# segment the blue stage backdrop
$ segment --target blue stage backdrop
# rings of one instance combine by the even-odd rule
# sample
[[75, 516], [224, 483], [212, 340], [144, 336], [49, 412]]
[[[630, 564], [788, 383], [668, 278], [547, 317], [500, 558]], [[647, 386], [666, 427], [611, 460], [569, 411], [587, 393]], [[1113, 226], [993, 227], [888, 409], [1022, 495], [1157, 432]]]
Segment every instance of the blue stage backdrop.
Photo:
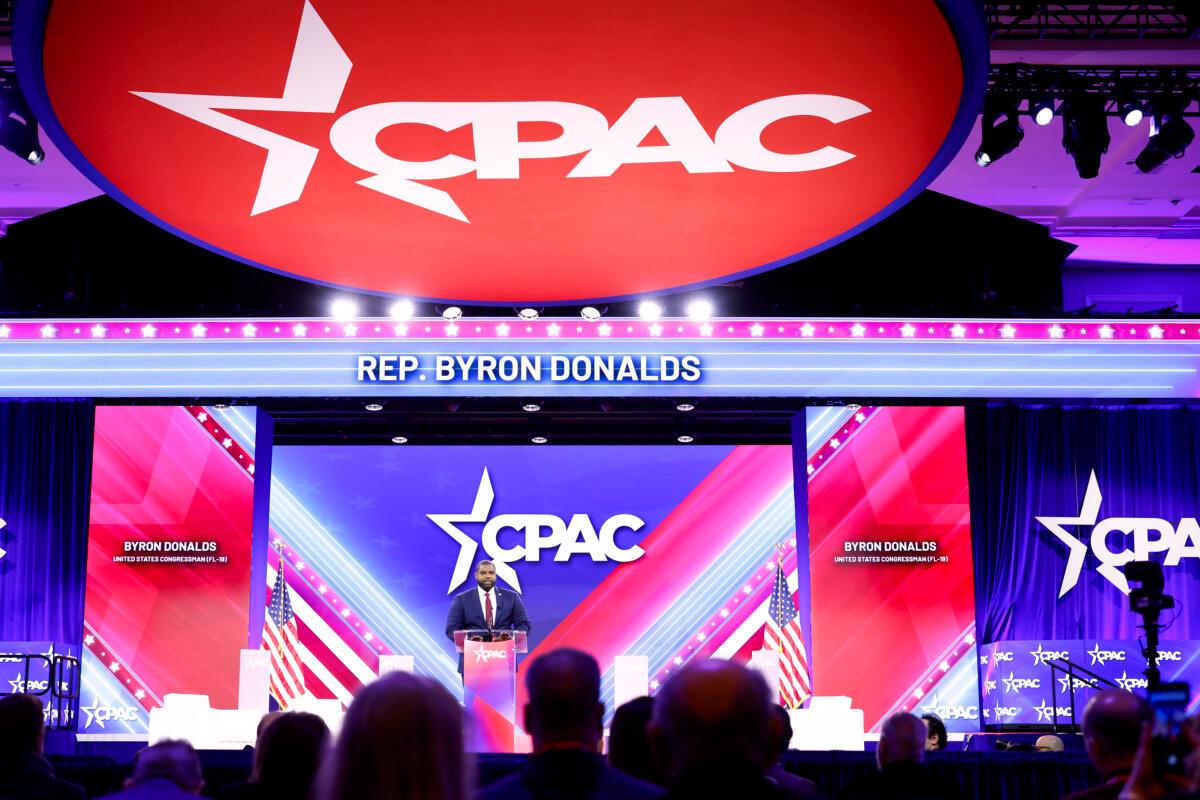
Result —
[[[1028, 679], [1045, 683], [1050, 676], [1040, 652], [1070, 653], [1073, 661], [1091, 666], [1086, 650], [1124, 651], [1126, 676], [1143, 673], [1145, 662], [1137, 645], [1139, 619], [1130, 610], [1122, 564], [1148, 558], [1163, 564], [1167, 593], [1176, 598], [1177, 610], [1165, 613], [1164, 650], [1186, 652], [1186, 663], [1171, 663], [1170, 674], [1196, 681], [1198, 649], [1184, 644], [1200, 638], [1200, 431], [1200, 409], [1187, 406], [1075, 406], [996, 404], [967, 410], [977, 611], [986, 708], [989, 683], [1009, 676], [1009, 684], [1031, 669]], [[1004, 664], [988, 663], [992, 643], [1011, 643]], [[1004, 722], [1046, 722], [1033, 716], [1001, 713]]]
[[94, 404], [89, 400], [60, 400], [38, 401], [0, 400], [0, 521], [0, 641], [60, 642], [78, 645], [82, 636], [84, 580]]

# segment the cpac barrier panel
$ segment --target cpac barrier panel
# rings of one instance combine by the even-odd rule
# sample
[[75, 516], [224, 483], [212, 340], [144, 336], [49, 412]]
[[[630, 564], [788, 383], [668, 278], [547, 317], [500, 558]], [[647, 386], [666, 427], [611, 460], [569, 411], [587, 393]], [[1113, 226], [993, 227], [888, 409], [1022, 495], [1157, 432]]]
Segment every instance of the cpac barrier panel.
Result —
[[239, 651], [246, 646], [249, 614], [254, 483], [253, 440], [245, 445], [229, 431], [226, 419], [241, 413], [196, 406], [105, 406], [97, 407], [83, 638], [83, 681], [78, 732], [85, 735], [146, 737], [149, 712], [169, 693], [206, 694], [213, 708], [237, 708]]
[[363, 320], [307, 319], [144, 320], [11, 320], [0, 323], [0, 396], [57, 397], [520, 396], [827, 397], [1185, 398], [1200, 394], [1200, 325], [1195, 321], [1116, 320], [1108, 321], [789, 319], [640, 320], [612, 318], [595, 321], [577, 319]]
[[[22, 3], [14, 42], [22, 87], [58, 148], [110, 195], [172, 232], [244, 261], [317, 281], [391, 293], [489, 303], [556, 302], [621, 296], [704, 284], [775, 266], [846, 237], [892, 212], [932, 180], [962, 145], [981, 101], [987, 62], [985, 31], [977, 7], [967, 0], [852, 0], [814, 5], [748, 0], [696, 4], [685, 0], [580, 2], [525, 0], [500, 10], [461, 0], [401, 5], [373, 0], [259, 0], [253, 4], [204, 6], [143, 0], [112, 8], [81, 0]], [[100, 43], [127, 41], [118, 54]]]

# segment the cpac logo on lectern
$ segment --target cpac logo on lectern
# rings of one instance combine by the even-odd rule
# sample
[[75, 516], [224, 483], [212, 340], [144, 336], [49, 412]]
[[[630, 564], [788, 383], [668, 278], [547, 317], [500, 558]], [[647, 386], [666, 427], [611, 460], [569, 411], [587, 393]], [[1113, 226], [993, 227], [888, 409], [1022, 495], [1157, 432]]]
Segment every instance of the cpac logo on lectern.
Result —
[[[584, 155], [565, 178], [608, 178], [626, 164], [678, 163], [689, 173], [732, 173], [735, 167], [764, 172], [805, 172], [830, 168], [854, 158], [855, 154], [827, 145], [805, 153], [779, 153], [766, 148], [760, 139], [768, 125], [790, 117], [812, 117], [836, 124], [867, 114], [871, 109], [851, 98], [822, 94], [795, 94], [756, 101], [728, 115], [711, 138], [683, 97], [637, 97], [611, 127], [603, 113], [583, 104], [558, 100], [511, 102], [383, 102], [359, 107], [338, 117], [328, 134], [333, 149], [345, 161], [369, 174], [357, 184], [401, 201], [465, 223], [470, 221], [450, 193], [415, 181], [454, 178], [474, 173], [477, 179], [518, 180], [522, 161]], [[314, 147], [215, 110], [331, 113], [337, 110], [353, 64], [313, 6], [306, 1], [282, 98], [273, 98], [134, 91], [136, 95], [224, 133], [266, 149], [267, 155], [251, 216], [299, 201], [319, 153]], [[448, 132], [470, 127], [474, 145], [474, 160], [453, 154], [426, 161], [401, 160], [385, 153], [377, 141], [383, 130], [402, 124], [422, 125]], [[562, 129], [553, 139], [521, 140], [518, 128], [528, 123], [550, 123]], [[655, 129], [661, 133], [667, 145], [647, 148], [640, 143]]]
[[[1129, 588], [1121, 568], [1129, 562], [1147, 560], [1152, 553], [1165, 553], [1163, 567], [1177, 566], [1183, 558], [1200, 558], [1200, 525], [1196, 518], [1182, 518], [1176, 526], [1160, 518], [1112, 517], [1097, 521], [1102, 496], [1094, 470], [1092, 470], [1078, 516], [1039, 516], [1034, 518], [1069, 548], [1069, 553], [1058, 596], [1062, 597], [1077, 585], [1089, 546], [1066, 529], [1073, 526], [1090, 527], [1090, 551], [1100, 563], [1096, 570], [1121, 591], [1128, 594]], [[1109, 548], [1108, 538], [1112, 533], [1132, 538], [1133, 547], [1115, 551]]]
[[[497, 576], [517, 591], [521, 591], [519, 579], [510, 563], [518, 561], [540, 562], [542, 550], [553, 550], [555, 562], [565, 562], [577, 555], [586, 555], [596, 562], [615, 561], [625, 563], [637, 560], [645, 553], [640, 546], [624, 548], [616, 543], [616, 535], [621, 531], [637, 532], [644, 524], [642, 518], [629, 514], [617, 514], [604, 521], [597, 530], [591, 518], [585, 514], [573, 514], [569, 521], [553, 514], [502, 514], [488, 519], [495, 496], [488, 470], [484, 467], [472, 510], [462, 514], [427, 514], [428, 518], [460, 544], [460, 551], [447, 593], [452, 592], [466, 581], [469, 576], [479, 544], [460, 529], [456, 523], [484, 523], [481, 536], [484, 552], [495, 565]], [[499, 537], [503, 531], [524, 532], [523, 544], [505, 547], [500, 544]]]
[[475, 661], [485, 663], [506, 658], [508, 654], [505, 650], [497, 649], [479, 648], [475, 650]]

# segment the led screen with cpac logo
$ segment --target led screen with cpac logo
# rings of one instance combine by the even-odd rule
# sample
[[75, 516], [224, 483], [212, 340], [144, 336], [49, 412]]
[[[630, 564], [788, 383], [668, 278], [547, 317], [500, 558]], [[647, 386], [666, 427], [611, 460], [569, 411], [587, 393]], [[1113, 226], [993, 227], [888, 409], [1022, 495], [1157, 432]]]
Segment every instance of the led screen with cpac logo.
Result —
[[[788, 446], [478, 446], [390, 447], [280, 446], [273, 452], [272, 537], [283, 547], [290, 600], [297, 616], [308, 691], [322, 697], [348, 698], [377, 669], [381, 655], [413, 655], [416, 671], [441, 679], [450, 690], [461, 693], [454, 647], [443, 632], [453, 595], [475, 588], [474, 564], [485, 558], [496, 564], [498, 591], [520, 594], [531, 621], [529, 658], [554, 647], [574, 646], [595, 654], [605, 672], [604, 693], [611, 707], [615, 655], [647, 655], [653, 691], [682, 664], [709, 656], [744, 660], [763, 645], [764, 627], [780, 559], [795, 601], [807, 594], [807, 575], [797, 576], [792, 450]], [[268, 579], [272, 581], [279, 562], [272, 554]]]
[[784, 3], [765, 0], [556, 2], [540, 0], [494, 5], [470, 2], [396, 3], [383, 0], [259, 0], [253, 3], [41, 1], [18, 6], [16, 46], [23, 88], [57, 146], [111, 195], [169, 230], [243, 261], [325, 283], [391, 293], [489, 303], [609, 298], [700, 285], [776, 266], [858, 232], [907, 201], [957, 152], [977, 113], [988, 58], [982, 19], [969, 0], [843, 0], [837, 3]]

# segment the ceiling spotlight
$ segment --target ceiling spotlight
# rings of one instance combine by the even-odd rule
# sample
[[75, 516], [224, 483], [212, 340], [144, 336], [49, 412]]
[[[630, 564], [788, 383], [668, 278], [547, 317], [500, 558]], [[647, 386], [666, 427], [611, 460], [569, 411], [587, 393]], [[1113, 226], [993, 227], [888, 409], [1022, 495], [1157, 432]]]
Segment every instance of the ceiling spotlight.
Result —
[[403, 321], [411, 319], [414, 315], [415, 308], [413, 303], [408, 300], [399, 300], [392, 304], [389, 310], [389, 315], [393, 320]]
[[460, 319], [463, 314], [462, 309], [456, 306], [450, 306], [443, 310], [442, 315], [443, 319], [451, 322]]
[[391, 442], [398, 444], [403, 444], [408, 442], [407, 437], [400, 435], [392, 437]]
[[661, 317], [663, 312], [662, 308], [658, 303], [648, 300], [644, 300], [639, 305], [638, 312], [641, 319], [649, 321], [657, 320]]
[[1119, 114], [1125, 125], [1129, 127], [1134, 127], [1141, 123], [1144, 117], [1144, 112], [1142, 103], [1134, 98], [1122, 98], [1118, 103]]
[[600, 310], [594, 307], [588, 306], [581, 309], [581, 317], [587, 321], [596, 321], [602, 317]]
[[534, 321], [538, 319], [539, 313], [536, 309], [530, 308], [523, 308], [518, 311], [517, 314], [519, 318], [525, 321]]
[[541, 406], [536, 403], [527, 403], [522, 406], [522, 409], [526, 412], [533, 413], [541, 410]]
[[690, 435], [682, 434], [677, 437], [677, 441], [681, 443], [692, 443], [695, 439]]
[[367, 411], [377, 412], [383, 410], [383, 405], [378, 403], [369, 403], [364, 406]]
[[342, 321], [348, 321], [355, 318], [358, 314], [358, 307], [356, 303], [349, 299], [343, 298], [335, 301], [331, 304], [330, 314], [335, 320]]
[[548, 442], [547, 437], [539, 435], [537, 436], [533, 436], [531, 440], [533, 444], [544, 444]]
[[1030, 115], [1038, 126], [1047, 126], [1053, 121], [1055, 114], [1054, 102], [1053, 98], [1040, 98], [1035, 100], [1030, 100]]
[[713, 303], [705, 299], [698, 299], [689, 303], [686, 308], [687, 315], [692, 321], [699, 322], [707, 321], [712, 318], [714, 311]]
[[1023, 139], [1023, 129], [1020, 125], [1016, 102], [1009, 100], [989, 97], [986, 101], [982, 121], [982, 132], [980, 146], [975, 155], [975, 162], [982, 167], [986, 167], [1014, 150]]
[[17, 84], [14, 76], [9, 75], [0, 80], [0, 145], [32, 165], [40, 164], [44, 160], [45, 152], [40, 146], [37, 121]]
[[224, 411], [230, 408], [229, 404], [223, 403], [217, 403], [213, 405], [213, 408], [220, 411]]
[[1196, 133], [1182, 116], [1182, 103], [1175, 101], [1161, 103], [1155, 108], [1151, 124], [1151, 134], [1145, 147], [1135, 159], [1135, 163], [1140, 172], [1147, 173], [1158, 171], [1169, 159], [1181, 157], [1194, 139]]
[[1078, 175], [1083, 179], [1097, 178], [1100, 169], [1101, 155], [1108, 150], [1111, 140], [1108, 130], [1108, 119], [1105, 112], [1105, 100], [1102, 96], [1085, 94], [1070, 98], [1064, 102], [1062, 110], [1063, 122], [1062, 144], [1066, 152], [1074, 158]]
[[676, 405], [676, 409], [681, 412], [689, 412], [694, 410], [695, 408], [694, 404], [686, 402], [681, 402]]

